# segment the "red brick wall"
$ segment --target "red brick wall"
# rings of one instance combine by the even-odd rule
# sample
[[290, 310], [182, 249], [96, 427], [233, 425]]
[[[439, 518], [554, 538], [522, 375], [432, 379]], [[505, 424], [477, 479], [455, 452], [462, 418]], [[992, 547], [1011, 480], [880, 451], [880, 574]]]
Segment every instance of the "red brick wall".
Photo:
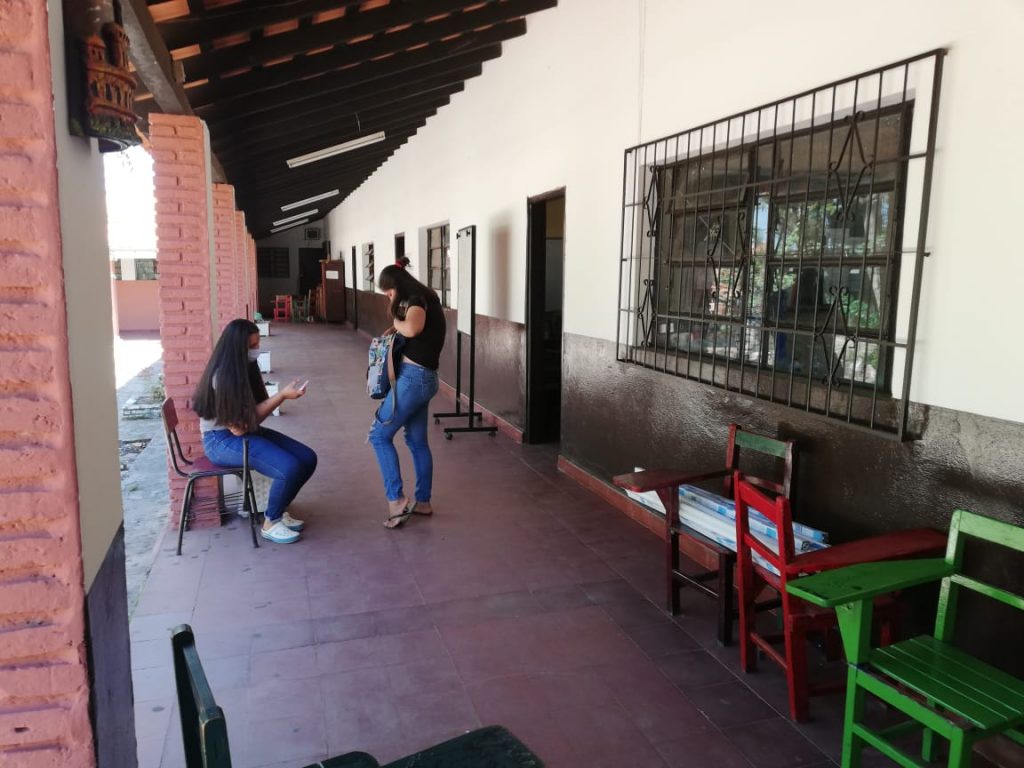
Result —
[[251, 318], [257, 312], [259, 307], [258, 290], [258, 279], [256, 261], [256, 250], [255, 241], [250, 235], [247, 239], [247, 259], [249, 280], [248, 281], [248, 288], [249, 292], [248, 301], [250, 309], [249, 312]]
[[0, 764], [24, 768], [91, 767], [94, 763], [85, 649], [83, 576], [58, 205], [55, 135], [45, 0], [0, 1], [0, 156], [0, 380], [0, 692]]
[[[209, 241], [205, 132], [199, 118], [153, 113], [150, 118], [154, 165], [159, 283], [160, 323], [163, 351], [164, 381], [167, 395], [174, 400], [180, 421], [178, 432], [186, 457], [201, 455], [202, 449], [197, 417], [191, 410], [192, 395], [212, 351], [214, 340], [210, 291], [211, 271]], [[169, 468], [172, 499], [172, 525], [176, 525], [185, 483]], [[217, 521], [216, 512], [196, 522], [211, 524]]]
[[233, 257], [234, 275], [233, 294], [232, 298], [234, 307], [233, 317], [246, 317], [246, 286], [247, 282], [246, 265], [246, 244], [245, 215], [240, 211], [235, 211], [235, 244]]
[[214, 227], [214, 235], [218, 332], [237, 316], [235, 309], [235, 287], [237, 283], [237, 269], [235, 255], [235, 245], [236, 229], [234, 191], [233, 186], [219, 183], [213, 185]]

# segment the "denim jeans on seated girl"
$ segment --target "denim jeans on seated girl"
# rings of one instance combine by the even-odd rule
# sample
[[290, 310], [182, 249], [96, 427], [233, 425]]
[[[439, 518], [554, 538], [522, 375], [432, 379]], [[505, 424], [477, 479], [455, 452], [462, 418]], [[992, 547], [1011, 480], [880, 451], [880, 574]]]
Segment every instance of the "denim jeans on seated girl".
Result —
[[402, 362], [397, 375], [394, 391], [388, 395], [377, 410], [367, 439], [376, 451], [388, 501], [397, 501], [403, 497], [403, 487], [398, 456], [393, 441], [399, 429], [405, 428], [405, 440], [411, 452], [416, 476], [415, 501], [426, 503], [431, 500], [433, 466], [427, 430], [429, 403], [438, 391], [438, 372], [407, 362]]
[[[272, 479], [265, 517], [271, 521], [279, 519], [302, 487], [312, 475], [317, 465], [317, 456], [313, 450], [296, 440], [271, 429], [261, 427], [256, 431], [243, 436], [249, 440], [249, 464], [251, 469]], [[226, 466], [241, 466], [243, 459], [243, 437], [234, 435], [227, 429], [206, 431], [203, 435], [204, 454], [214, 463]]]

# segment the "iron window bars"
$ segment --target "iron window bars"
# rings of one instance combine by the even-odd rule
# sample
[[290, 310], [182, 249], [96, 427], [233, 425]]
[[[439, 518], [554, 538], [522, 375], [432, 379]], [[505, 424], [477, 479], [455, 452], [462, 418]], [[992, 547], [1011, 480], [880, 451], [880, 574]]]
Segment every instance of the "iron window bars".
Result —
[[450, 276], [449, 225], [445, 224], [428, 229], [428, 286], [437, 292], [443, 307], [450, 307]]
[[620, 360], [903, 438], [908, 435], [909, 396], [922, 276], [944, 50], [935, 50], [625, 150], [617, 350]]

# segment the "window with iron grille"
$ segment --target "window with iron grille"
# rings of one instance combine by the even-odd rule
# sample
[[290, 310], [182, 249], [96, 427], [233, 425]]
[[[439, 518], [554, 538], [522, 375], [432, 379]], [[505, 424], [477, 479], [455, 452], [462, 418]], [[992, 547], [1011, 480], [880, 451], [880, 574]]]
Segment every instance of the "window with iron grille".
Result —
[[257, 248], [257, 272], [259, 278], [280, 279], [286, 279], [290, 277], [290, 256], [288, 247], [275, 247], [265, 246]]
[[135, 276], [136, 280], [154, 280], [158, 279], [157, 259], [135, 259]]
[[936, 51], [824, 86], [628, 150], [625, 155], [618, 359], [902, 437], [908, 430], [908, 400], [922, 271], [943, 51]]
[[441, 300], [442, 306], [450, 307], [450, 266], [449, 243], [449, 225], [445, 224], [440, 226], [428, 229], [428, 252], [427, 265], [429, 286], [436, 291]]
[[375, 291], [375, 283], [376, 279], [375, 274], [374, 247], [374, 243], [367, 243], [363, 245], [363, 272], [364, 290], [371, 292]]

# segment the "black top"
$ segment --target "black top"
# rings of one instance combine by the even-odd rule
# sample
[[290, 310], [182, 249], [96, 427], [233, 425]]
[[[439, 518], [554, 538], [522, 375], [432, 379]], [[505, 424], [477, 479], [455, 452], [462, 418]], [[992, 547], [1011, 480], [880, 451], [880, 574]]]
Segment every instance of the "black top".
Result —
[[443, 310], [439, 299], [434, 293], [426, 296], [410, 298], [408, 306], [419, 306], [425, 308], [426, 316], [424, 328], [417, 336], [407, 339], [402, 349], [402, 356], [422, 366], [432, 370], [437, 370], [439, 366], [439, 357], [446, 338], [446, 322]]

